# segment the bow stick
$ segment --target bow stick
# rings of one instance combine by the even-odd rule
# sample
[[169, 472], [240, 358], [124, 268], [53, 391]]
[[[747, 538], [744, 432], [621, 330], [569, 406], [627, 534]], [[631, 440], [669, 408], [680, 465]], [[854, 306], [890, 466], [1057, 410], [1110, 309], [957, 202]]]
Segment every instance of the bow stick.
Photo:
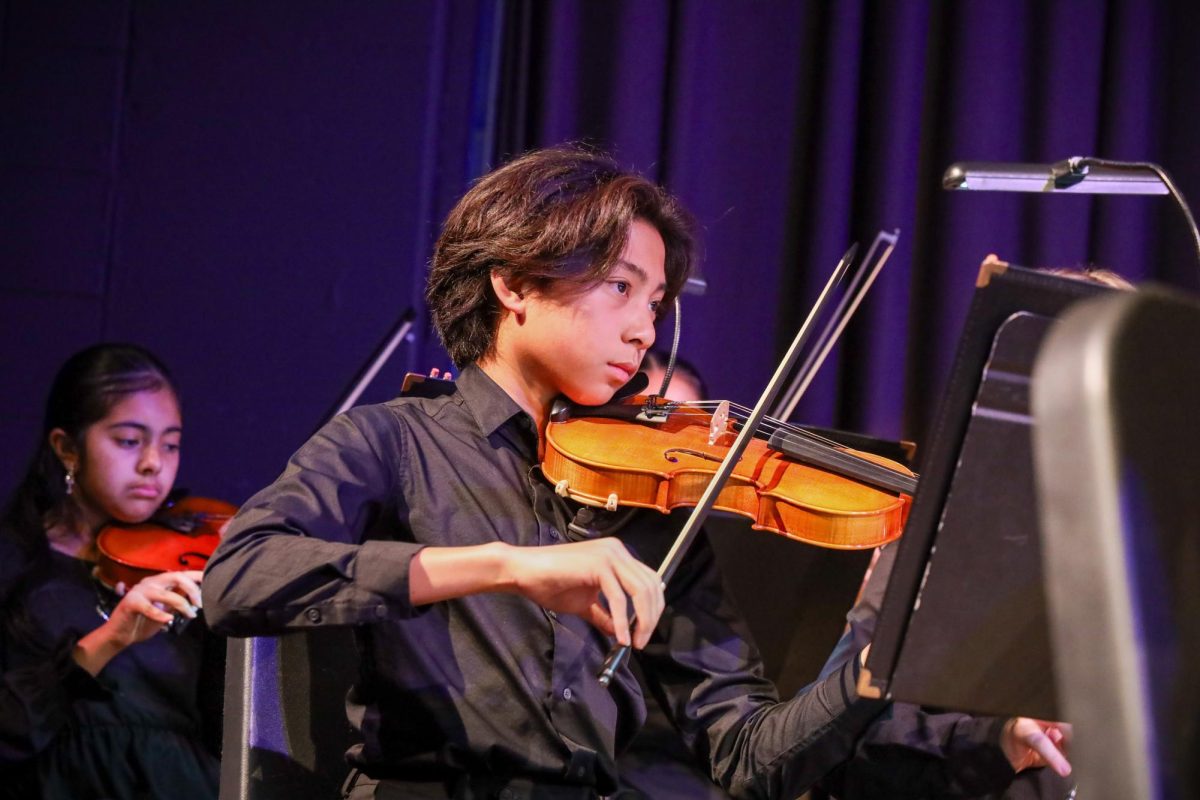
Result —
[[[814, 321], [824, 314], [832, 300], [833, 291], [842, 280], [854, 259], [858, 247], [854, 243], [841, 259], [758, 401], [657, 571], [664, 584], [671, 579], [715, 502], [718, 494], [728, 479], [766, 412], [778, 394], [785, 378], [795, 366], [810, 335]], [[886, 256], [867, 272], [868, 263], [865, 259], [852, 281], [849, 293], [853, 298], [850, 303], [843, 302], [838, 309], [839, 316], [849, 317], [856, 309], [886, 260]], [[601, 686], [608, 686], [629, 653], [630, 645], [615, 645], [609, 652], [598, 676]], [[807, 360], [806, 367], [815, 373], [833, 344], [818, 348], [818, 356]], [[828, 325], [818, 344], [826, 344], [831, 329]], [[841, 332], [846, 320], [834, 320], [836, 332]], [[631, 615], [631, 623], [636, 622], [635, 615]]]

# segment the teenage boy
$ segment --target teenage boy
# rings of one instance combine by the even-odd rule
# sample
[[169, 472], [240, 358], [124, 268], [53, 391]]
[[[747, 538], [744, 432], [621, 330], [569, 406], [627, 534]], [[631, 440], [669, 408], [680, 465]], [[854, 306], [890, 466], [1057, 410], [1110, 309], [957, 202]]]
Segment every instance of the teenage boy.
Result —
[[595, 798], [616, 788], [614, 754], [631, 738], [645, 714], [643, 694], [626, 669], [605, 689], [594, 678], [614, 638], [636, 648], [642, 668], [691, 747], [709, 761], [714, 779], [738, 796], [792, 798], [850, 754], [856, 736], [882, 706], [855, 695], [859, 656], [788, 701], [780, 702], [721, 587], [710, 549], [701, 539], [666, 588], [654, 573], [681, 522], [650, 511], [605, 511], [580, 507], [557, 496], [537, 467], [542, 431], [554, 398], [601, 404], [631, 378], [654, 339], [655, 320], [684, 284], [697, 252], [685, 211], [664, 191], [594, 152], [565, 148], [528, 153], [480, 180], [451, 211], [435, 249], [426, 297], [442, 341], [461, 372], [453, 393], [436, 399], [405, 398], [353, 410], [328, 424], [295, 454], [278, 480], [245, 503], [210, 563], [203, 586], [206, 614], [212, 627], [230, 635], [261, 635], [317, 625], [355, 625], [361, 660], [359, 679], [348, 697], [348, 714], [363, 740], [349, 752], [348, 797]]

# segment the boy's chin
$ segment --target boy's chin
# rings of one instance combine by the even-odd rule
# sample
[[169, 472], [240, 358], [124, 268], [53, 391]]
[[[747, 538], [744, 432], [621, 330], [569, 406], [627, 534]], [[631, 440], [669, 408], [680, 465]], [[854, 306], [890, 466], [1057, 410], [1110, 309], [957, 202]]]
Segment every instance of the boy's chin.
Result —
[[582, 406], [597, 406], [609, 403], [617, 390], [608, 386], [600, 387], [573, 387], [563, 393], [574, 404]]

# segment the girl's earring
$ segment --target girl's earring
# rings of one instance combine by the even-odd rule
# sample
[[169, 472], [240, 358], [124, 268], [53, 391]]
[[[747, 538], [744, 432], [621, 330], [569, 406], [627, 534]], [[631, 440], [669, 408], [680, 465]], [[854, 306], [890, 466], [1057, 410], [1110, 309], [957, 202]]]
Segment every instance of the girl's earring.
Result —
[[68, 495], [72, 495], [75, 487], [75, 476], [72, 468], [68, 468], [65, 474], [64, 483], [65, 481], [65, 493]]

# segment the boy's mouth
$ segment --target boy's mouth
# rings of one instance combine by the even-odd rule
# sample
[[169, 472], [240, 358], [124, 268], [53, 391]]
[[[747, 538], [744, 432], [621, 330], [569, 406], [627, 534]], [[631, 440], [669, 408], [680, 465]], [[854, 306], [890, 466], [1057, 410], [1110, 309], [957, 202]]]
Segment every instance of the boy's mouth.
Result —
[[637, 365], [627, 362], [609, 362], [607, 366], [620, 376], [623, 382], [628, 382], [637, 371]]

